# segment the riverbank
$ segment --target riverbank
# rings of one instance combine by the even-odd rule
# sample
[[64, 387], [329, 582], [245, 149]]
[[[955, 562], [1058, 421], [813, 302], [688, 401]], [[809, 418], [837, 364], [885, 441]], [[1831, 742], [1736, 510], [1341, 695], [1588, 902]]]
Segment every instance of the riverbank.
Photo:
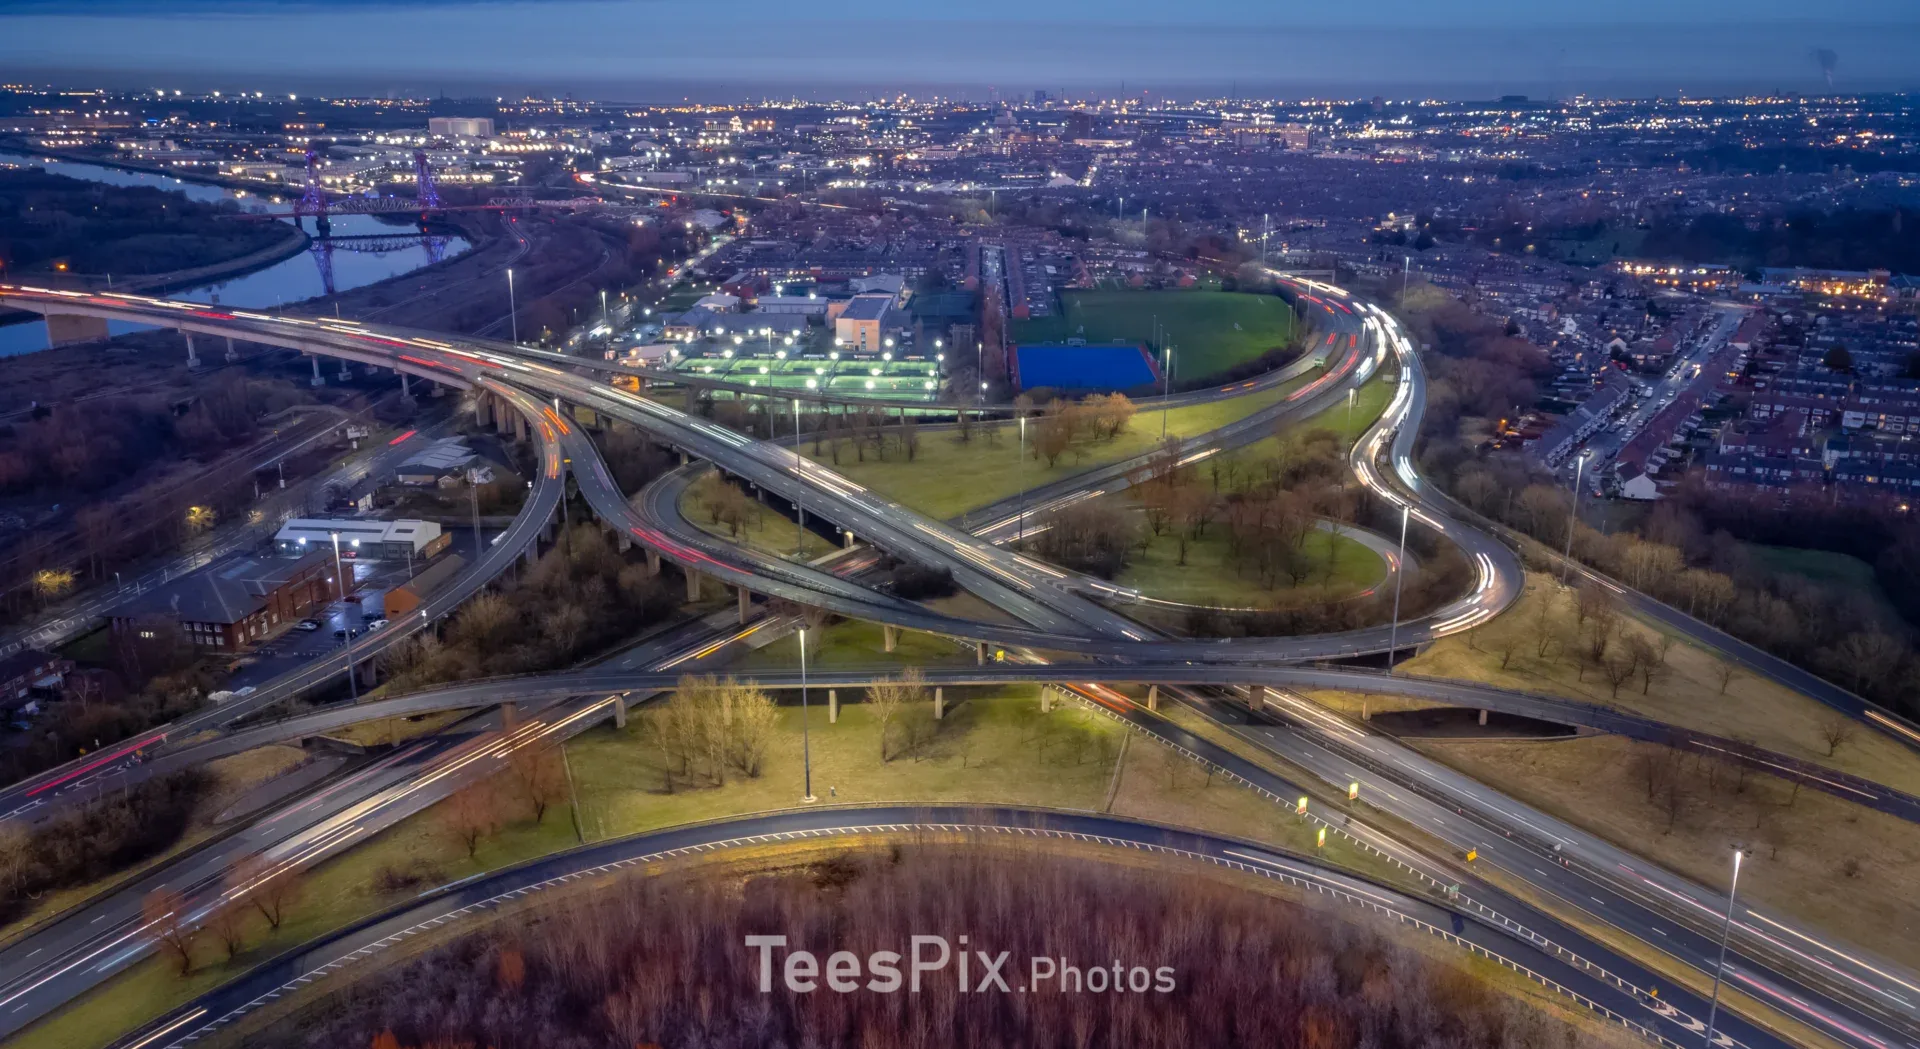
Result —
[[[44, 148], [20, 136], [0, 136], [0, 152], [13, 152], [30, 156], [39, 156], [67, 162], [122, 170], [142, 174], [154, 175], [189, 183], [266, 196], [274, 190], [273, 185], [252, 180], [244, 180], [213, 174], [184, 172], [154, 164], [144, 164], [118, 157], [101, 157], [71, 150]], [[292, 196], [298, 196], [300, 187], [281, 187]]]
[[298, 227], [288, 226], [288, 234], [279, 243], [235, 259], [124, 282], [125, 288], [117, 286], [115, 290], [130, 290], [157, 295], [176, 289], [241, 276], [278, 263], [305, 250], [310, 246], [312, 238]]

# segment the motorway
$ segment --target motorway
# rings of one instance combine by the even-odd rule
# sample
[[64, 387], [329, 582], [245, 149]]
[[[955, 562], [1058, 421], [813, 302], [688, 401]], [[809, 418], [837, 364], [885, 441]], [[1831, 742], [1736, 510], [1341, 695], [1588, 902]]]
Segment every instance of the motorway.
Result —
[[[0, 288], [0, 304], [158, 323], [338, 356], [488, 391], [539, 417], [552, 481], [566, 458], [586, 500], [611, 524], [677, 563], [749, 590], [872, 620], [1030, 651], [1068, 652], [1166, 667], [1314, 659], [1381, 651], [1471, 627], [1504, 609], [1518, 593], [1519, 562], [1506, 546], [1459, 515], [1458, 508], [1416, 476], [1410, 457], [1426, 395], [1419, 360], [1390, 316], [1316, 284], [1308, 295], [1351, 339], [1293, 405], [1305, 413], [1330, 407], [1373, 368], [1397, 362], [1394, 402], [1356, 446], [1353, 466], [1361, 481], [1407, 516], [1461, 547], [1477, 567], [1477, 587], [1459, 601], [1401, 627], [1397, 639], [1385, 627], [1321, 637], [1224, 642], [1164, 640], [1074, 589], [1058, 571], [889, 502], [788, 449], [758, 441], [550, 364], [537, 352], [467, 341], [459, 347], [430, 337], [355, 324], [233, 313], [131, 297]], [[957, 581], [1026, 626], [987, 624], [929, 613], [825, 571], [750, 552], [712, 538], [676, 534], [655, 498], [632, 505], [614, 485], [588, 440], [556, 410], [564, 400], [634, 424], [654, 437], [819, 514], [898, 557], [952, 568]], [[1375, 735], [1359, 748], [1342, 731], [1310, 717], [1305, 725], [1248, 725], [1265, 746], [1336, 784], [1363, 767], [1408, 785], [1396, 815], [1458, 846], [1451, 833], [1523, 830], [1502, 862], [1509, 872], [1564, 900], [1586, 876], [1564, 866], [1527, 868], [1525, 850], [1543, 848], [1539, 835], [1589, 848], [1574, 830], [1519, 810], [1511, 800], [1412, 759], [1411, 752]], [[1886, 982], [1905, 983], [1868, 960], [1869, 977], [1841, 970], [1857, 987], [1820, 970], [1841, 968], [1830, 959], [1752, 947], [1745, 929], [1736, 944], [1734, 973], [1853, 1044], [1880, 1047], [1904, 1041], [1912, 1002]], [[1651, 944], [1674, 937], [1673, 956], [1708, 971], [1691, 924], [1671, 918], [1714, 895], [1659, 871], [1648, 883], [1688, 899], [1639, 898], [1618, 889], [1609, 921]], [[18, 1010], [52, 1008], [68, 977], [41, 979], [31, 967]], [[1180, 744], [1224, 767], [1246, 762], [1191, 736]], [[1219, 718], [1228, 700], [1189, 692], [1185, 701]], [[553, 704], [560, 720], [596, 716], [576, 700]], [[1416, 787], [1474, 807], [1473, 820], [1416, 791]], [[74, 979], [98, 970], [89, 964], [68, 969]], [[1249, 766], [1234, 773], [1250, 780], [1267, 774]], [[512, 682], [522, 696], [539, 685]], [[562, 357], [568, 366], [607, 367]], [[68, 950], [98, 950], [93, 940]], [[1296, 789], [1279, 782], [1276, 797]]]

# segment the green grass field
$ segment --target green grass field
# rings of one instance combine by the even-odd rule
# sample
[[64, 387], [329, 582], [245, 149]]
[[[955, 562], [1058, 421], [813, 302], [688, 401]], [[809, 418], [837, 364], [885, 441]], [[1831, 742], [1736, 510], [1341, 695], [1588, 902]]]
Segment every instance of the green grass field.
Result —
[[1190, 384], [1256, 358], [1269, 351], [1287, 345], [1295, 324], [1290, 306], [1278, 296], [1201, 290], [1153, 291], [1115, 290], [1077, 290], [1064, 292], [1062, 314], [1014, 323], [1011, 334], [1018, 343], [1060, 342], [1080, 334], [1090, 343], [1137, 342], [1155, 345], [1152, 335], [1156, 318], [1163, 333], [1157, 345], [1174, 346], [1174, 382]]
[[1798, 576], [1813, 582], [1866, 597], [1893, 621], [1900, 617], [1877, 580], [1873, 566], [1858, 558], [1834, 552], [1755, 544], [1742, 544], [1760, 568], [1773, 573]]
[[1166, 600], [1222, 607], [1253, 608], [1269, 606], [1282, 596], [1304, 591], [1323, 591], [1333, 598], [1376, 584], [1384, 576], [1385, 564], [1373, 551], [1351, 539], [1318, 529], [1308, 533], [1302, 548], [1312, 569], [1297, 588], [1284, 574], [1273, 589], [1262, 587], [1257, 577], [1243, 573], [1228, 560], [1224, 526], [1214, 526], [1205, 537], [1188, 543], [1187, 564], [1180, 565], [1177, 539], [1168, 534], [1154, 539], [1143, 551], [1134, 553], [1132, 561], [1114, 582], [1139, 589], [1145, 595]]
[[[1090, 468], [1144, 454], [1161, 442], [1161, 412], [1143, 411], [1135, 416], [1128, 429], [1112, 440], [1086, 440], [1061, 457], [1052, 467], [1030, 455], [1022, 462], [1013, 423], [1000, 422], [998, 442], [988, 440], [981, 426], [970, 443], [961, 444], [949, 432], [928, 432], [921, 437], [918, 455], [910, 462], [895, 451], [884, 461], [871, 458], [858, 463], [850, 449], [844, 449], [837, 465], [825, 447], [815, 458], [859, 483], [924, 514], [938, 518], [950, 518], [1044, 484], [1070, 477]], [[1166, 433], [1186, 438], [1211, 431], [1278, 402], [1291, 390], [1317, 376], [1309, 375], [1275, 388], [1243, 396], [1167, 410]]]

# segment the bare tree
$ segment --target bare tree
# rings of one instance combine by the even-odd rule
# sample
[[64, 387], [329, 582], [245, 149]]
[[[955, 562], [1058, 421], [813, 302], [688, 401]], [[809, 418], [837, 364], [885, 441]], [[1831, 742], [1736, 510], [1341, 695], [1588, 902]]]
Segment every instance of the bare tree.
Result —
[[1826, 745], [1826, 756], [1833, 757], [1839, 747], [1849, 742], [1854, 738], [1856, 726], [1854, 721], [1842, 713], [1835, 711], [1822, 717], [1819, 724], [1820, 737]]
[[231, 962], [245, 946], [245, 940], [253, 911], [240, 899], [227, 899], [218, 904], [206, 920], [206, 927], [223, 949], [227, 960]]
[[190, 921], [188, 904], [183, 894], [176, 890], [156, 888], [143, 897], [141, 910], [143, 925], [156, 940], [160, 951], [173, 961], [179, 975], [185, 977], [192, 972], [195, 944], [201, 930]]
[[909, 667], [896, 678], [876, 680], [867, 690], [867, 702], [872, 705], [874, 716], [880, 727], [880, 748], [883, 763], [891, 761], [893, 756], [889, 746], [891, 728], [899, 722], [903, 711], [908, 705], [920, 702], [925, 698], [924, 677], [919, 667]]
[[260, 854], [244, 860], [236, 866], [229, 879], [229, 889], [242, 901], [259, 911], [272, 929], [278, 929], [285, 919], [288, 908], [299, 899], [304, 886], [301, 872], [291, 866], [275, 864]]
[[751, 682], [736, 684], [729, 678], [726, 684], [730, 694], [729, 710], [730, 722], [728, 727], [732, 764], [744, 775], [758, 778], [763, 768], [766, 752], [778, 720], [777, 707], [770, 695]]
[[1639, 661], [1630, 650], [1629, 653], [1598, 657], [1597, 661], [1601, 670], [1611, 689], [1611, 695], [1617, 699], [1619, 688], [1632, 678], [1639, 668]]
[[541, 823], [548, 808], [566, 797], [567, 787], [563, 758], [558, 746], [544, 739], [518, 747], [509, 757], [508, 766], [516, 791], [532, 812], [536, 823]]
[[1716, 664], [1715, 673], [1719, 683], [1718, 694], [1725, 695], [1730, 685], [1731, 680], [1738, 674], [1738, 666], [1731, 661], [1723, 659]]
[[479, 842], [499, 829], [500, 823], [498, 797], [491, 781], [483, 780], [464, 787], [440, 803], [438, 812], [442, 829], [449, 836], [465, 848], [470, 859], [476, 856]]
[[1524, 640], [1518, 630], [1505, 630], [1498, 634], [1494, 639], [1491, 646], [1500, 657], [1500, 669], [1504, 670], [1508, 669], [1512, 658], [1522, 646]]

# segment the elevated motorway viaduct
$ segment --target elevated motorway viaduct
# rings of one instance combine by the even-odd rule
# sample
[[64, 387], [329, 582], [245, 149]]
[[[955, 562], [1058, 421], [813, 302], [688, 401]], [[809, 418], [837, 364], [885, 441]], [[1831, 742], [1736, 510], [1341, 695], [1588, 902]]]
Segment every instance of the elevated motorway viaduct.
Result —
[[[903, 558], [950, 569], [961, 585], [1025, 624], [1024, 628], [938, 616], [812, 570], [712, 540], [673, 536], [626, 501], [585, 436], [556, 410], [541, 409], [546, 424], [555, 428], [586, 499], [612, 525], [688, 570], [715, 576], [729, 585], [903, 627], [936, 630], [990, 643], [1115, 658], [1273, 661], [1330, 658], [1380, 651], [1472, 625], [1504, 608], [1518, 592], [1519, 564], [1503, 546], [1457, 525], [1454, 541], [1484, 545], [1472, 554], [1480, 580], [1473, 593], [1437, 613], [1403, 625], [1313, 638], [1186, 641], [1155, 639], [1128, 618], [1063, 586], [1061, 573], [888, 502], [794, 451], [760, 441], [545, 362], [549, 355], [505, 345], [441, 339], [345, 322], [281, 317], [135, 297], [0, 288], [0, 303], [47, 313], [69, 312], [225, 334], [503, 394], [510, 389], [583, 406], [638, 426], [659, 442], [707, 460]], [[1351, 338], [1312, 395], [1295, 402], [1303, 413], [1332, 405], [1392, 351], [1404, 361], [1395, 406], [1376, 428], [1384, 436], [1418, 415], [1417, 366], [1403, 340], [1389, 339], [1376, 318], [1323, 303]], [[1420, 520], [1444, 526], [1443, 518], [1414, 509]], [[599, 366], [563, 356], [569, 366]], [[799, 391], [782, 391], [785, 398], [808, 396]]]

